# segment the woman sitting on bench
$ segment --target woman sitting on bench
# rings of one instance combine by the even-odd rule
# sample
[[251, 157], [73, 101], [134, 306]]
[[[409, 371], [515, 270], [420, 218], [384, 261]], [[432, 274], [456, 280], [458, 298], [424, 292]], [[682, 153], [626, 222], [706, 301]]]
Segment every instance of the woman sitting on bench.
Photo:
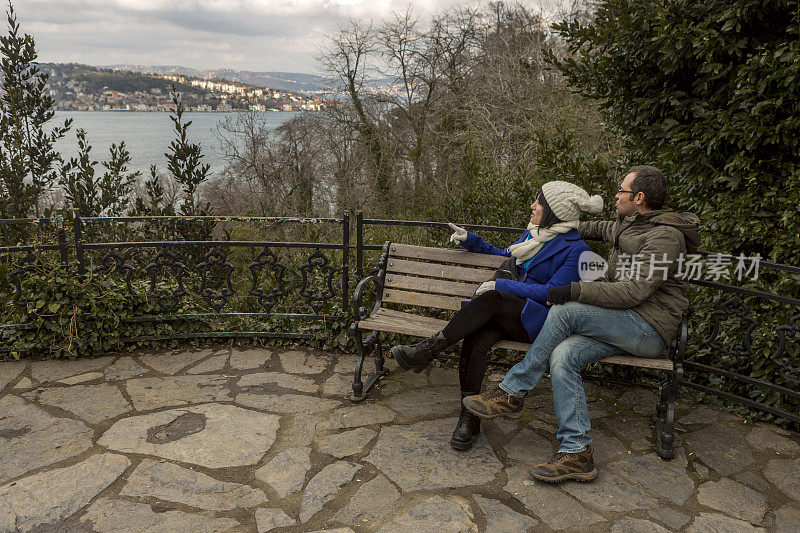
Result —
[[[532, 213], [528, 227], [519, 240], [505, 249], [498, 249], [478, 236], [453, 224], [448, 224], [455, 231], [449, 239], [470, 251], [510, 257], [495, 274], [494, 279], [479, 286], [472, 300], [465, 304], [442, 331], [416, 344], [394, 346], [390, 351], [401, 369], [419, 372], [425, 369], [441, 350], [463, 339], [459, 364], [461, 397], [479, 394], [488, 363], [487, 355], [491, 347], [500, 340], [507, 339], [531, 343], [541, 328], [548, 313], [547, 296], [550, 288], [565, 285], [579, 280], [579, 256], [590, 248], [581, 240], [576, 228], [582, 212], [600, 213], [604, 202], [600, 196], [591, 197], [581, 188], [568, 182], [554, 181], [544, 184], [531, 207]], [[463, 408], [450, 442], [453, 449], [466, 450], [471, 448], [479, 432], [481, 420]]]

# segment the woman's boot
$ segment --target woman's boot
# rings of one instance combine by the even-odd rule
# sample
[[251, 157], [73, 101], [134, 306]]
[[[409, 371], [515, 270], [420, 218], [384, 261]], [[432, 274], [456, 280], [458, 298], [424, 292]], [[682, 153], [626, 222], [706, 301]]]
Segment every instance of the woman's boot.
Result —
[[416, 373], [423, 371], [430, 363], [440, 351], [447, 347], [448, 343], [442, 331], [418, 343], [411, 345], [398, 345], [391, 348], [390, 352], [397, 362], [401, 370], [412, 370]]
[[[458, 423], [452, 435], [450, 443], [452, 448], [461, 451], [467, 451], [472, 447], [479, 434], [481, 419], [467, 411], [462, 405]], [[472, 395], [474, 393], [462, 393], [461, 398]]]

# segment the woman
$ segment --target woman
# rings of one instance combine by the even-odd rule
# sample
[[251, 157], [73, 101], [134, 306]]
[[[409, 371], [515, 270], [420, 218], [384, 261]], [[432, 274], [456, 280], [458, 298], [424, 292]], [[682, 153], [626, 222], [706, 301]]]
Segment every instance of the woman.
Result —
[[[519, 240], [504, 250], [498, 249], [478, 236], [450, 223], [454, 232], [450, 239], [470, 251], [515, 258], [516, 271], [508, 274], [516, 279], [496, 279], [480, 285], [471, 301], [462, 307], [444, 329], [433, 336], [416, 344], [395, 346], [390, 350], [401, 369], [419, 372], [425, 369], [438, 353], [451, 344], [463, 339], [459, 365], [461, 397], [479, 394], [488, 363], [487, 354], [491, 347], [502, 338], [531, 343], [541, 328], [548, 313], [547, 296], [550, 288], [579, 281], [579, 255], [589, 249], [576, 232], [581, 212], [600, 213], [603, 203], [601, 196], [590, 197], [582, 188], [568, 182], [555, 181], [544, 184], [531, 207], [532, 213], [528, 227]], [[480, 432], [480, 419], [462, 408], [458, 424], [451, 437], [451, 446], [458, 450], [469, 450]]]

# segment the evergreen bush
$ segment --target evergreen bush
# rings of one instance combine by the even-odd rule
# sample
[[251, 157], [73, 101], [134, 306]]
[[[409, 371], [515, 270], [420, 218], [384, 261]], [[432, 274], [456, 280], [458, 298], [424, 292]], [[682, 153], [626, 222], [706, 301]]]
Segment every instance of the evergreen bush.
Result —
[[800, 265], [800, 126], [800, 9], [796, 0], [681, 0], [666, 2], [645, 2], [637, 0], [602, 0], [592, 21], [567, 21], [554, 26], [573, 54], [560, 59], [550, 55], [554, 64], [584, 96], [598, 100], [610, 127], [624, 140], [630, 161], [658, 166], [668, 174], [673, 204], [698, 212], [704, 228], [704, 247], [733, 254], [761, 255], [776, 262]]

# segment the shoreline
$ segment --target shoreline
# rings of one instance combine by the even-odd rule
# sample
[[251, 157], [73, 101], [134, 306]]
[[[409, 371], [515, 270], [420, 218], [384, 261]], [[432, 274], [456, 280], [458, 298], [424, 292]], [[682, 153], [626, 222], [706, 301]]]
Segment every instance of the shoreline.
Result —
[[[96, 112], [100, 113], [111, 112], [142, 113], [171, 113], [173, 110], [166, 109], [162, 110], [156, 109], [141, 110], [125, 109], [66, 109], [54, 107], [53, 110], [59, 112]], [[255, 111], [244, 109], [220, 110], [198, 110], [187, 108], [183, 112], [202, 113], [206, 113], [210, 114], [223, 113], [251, 112], [262, 113], [285, 113], [320, 112], [317, 110], [282, 110], [272, 109], [260, 111]]]

